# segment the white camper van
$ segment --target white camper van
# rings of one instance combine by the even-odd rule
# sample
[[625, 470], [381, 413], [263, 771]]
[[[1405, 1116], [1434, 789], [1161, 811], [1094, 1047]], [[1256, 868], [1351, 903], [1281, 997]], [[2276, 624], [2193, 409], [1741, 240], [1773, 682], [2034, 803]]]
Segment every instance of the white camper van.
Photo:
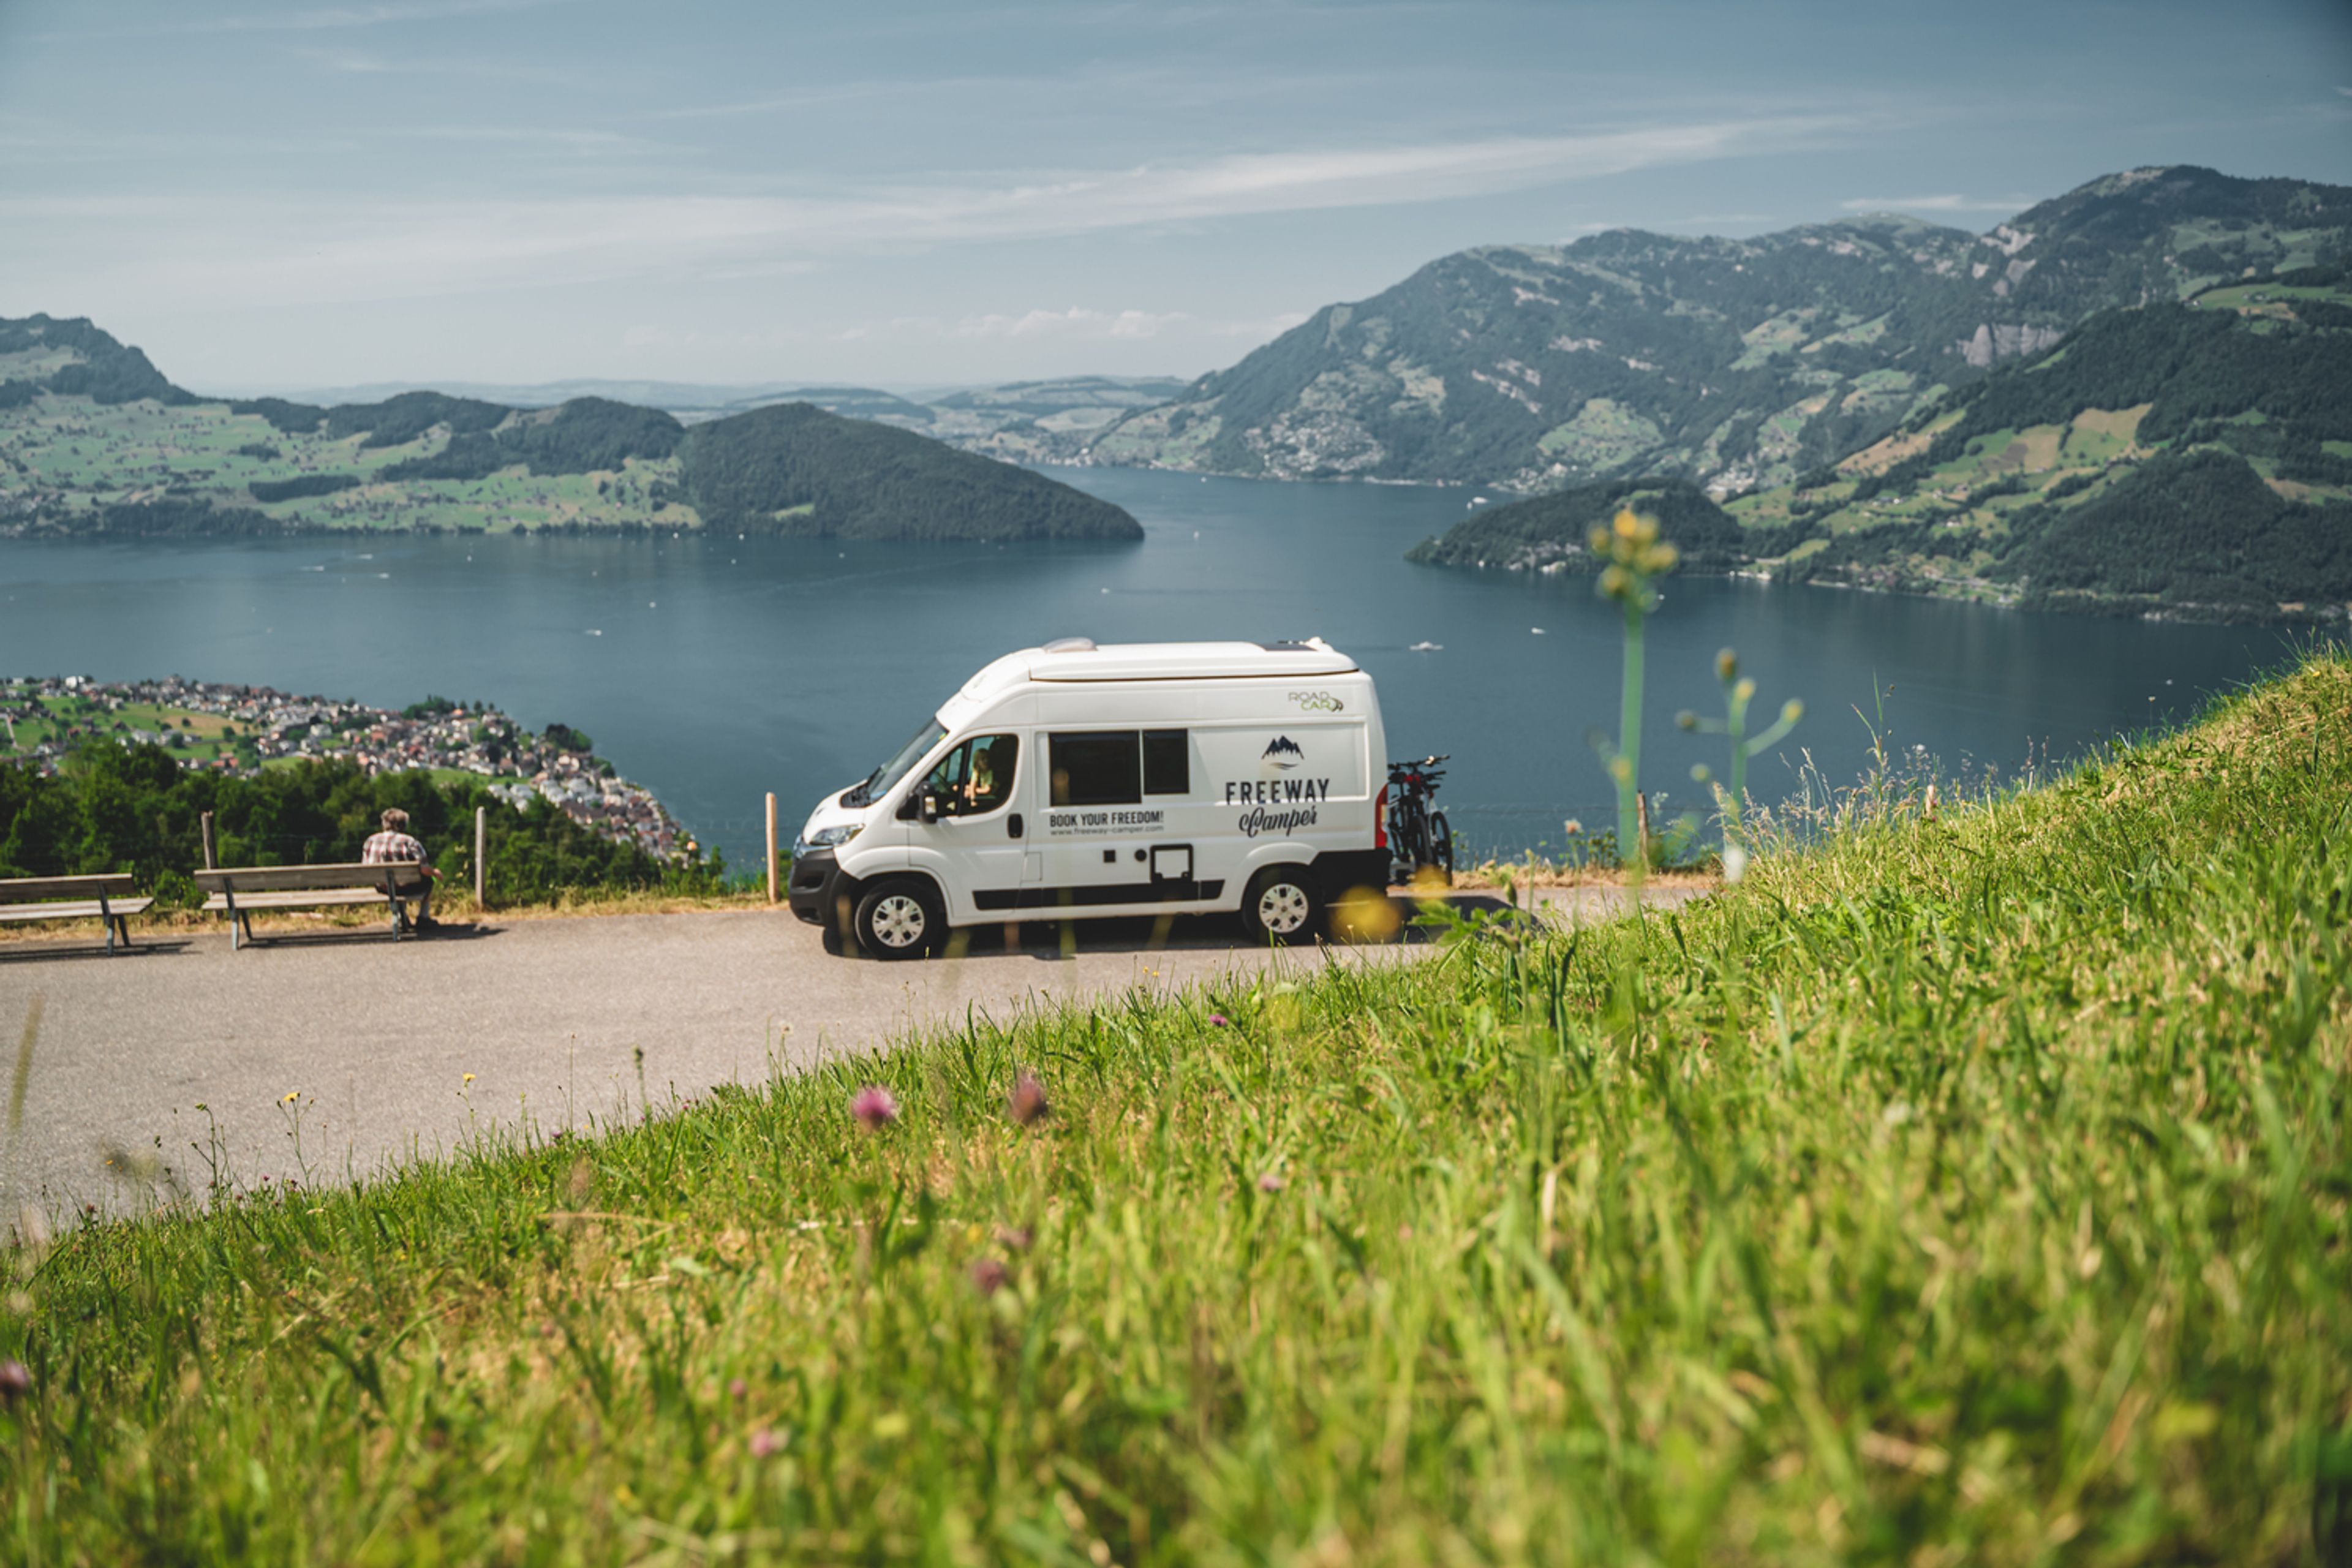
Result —
[[1384, 889], [1389, 875], [1381, 718], [1370, 677], [1319, 638], [1300, 642], [1107, 645], [1068, 637], [989, 663], [867, 779], [821, 802], [796, 839], [789, 884], [793, 912], [826, 929], [829, 948], [850, 942], [881, 959], [935, 952], [951, 927], [1095, 916], [1238, 911], [1252, 937], [1297, 942], [1315, 935], [1328, 902], [1360, 886]]

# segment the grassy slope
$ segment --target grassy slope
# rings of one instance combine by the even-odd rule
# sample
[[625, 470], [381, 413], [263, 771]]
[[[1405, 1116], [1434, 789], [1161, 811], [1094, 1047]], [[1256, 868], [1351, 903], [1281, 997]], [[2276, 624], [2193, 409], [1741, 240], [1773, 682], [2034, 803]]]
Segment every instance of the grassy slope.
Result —
[[224, 731], [236, 726], [235, 721], [218, 714], [153, 703], [126, 703], [120, 710], [108, 710], [90, 699], [68, 697], [47, 700], [47, 716], [19, 720], [0, 728], [0, 762], [26, 759], [38, 745], [70, 732], [114, 735], [118, 722], [127, 731], [163, 731], [166, 727], [188, 734], [190, 744], [173, 752], [184, 764], [207, 763], [237, 753], [236, 744], [223, 739]]
[[[1865, 814], [1824, 851], [1763, 860], [1736, 892], [1674, 918], [1523, 948], [1485, 941], [1421, 966], [992, 1026], [705, 1104], [605, 1139], [466, 1159], [369, 1189], [266, 1195], [193, 1218], [75, 1230], [6, 1303], [0, 1349], [31, 1363], [35, 1393], [0, 1418], [0, 1516], [16, 1559], [625, 1560], [649, 1554], [1108, 1561], [2322, 1561], [2352, 1530], [2352, 1258], [2347, 1219], [2352, 661], [2334, 658], [2223, 707], [2198, 731], [1990, 807]], [[870, 1076], [896, 1086], [905, 1122], [868, 1137], [845, 1117], [849, 1086]], [[1023, 1131], [999, 1108], [1016, 1062], [1045, 1074], [1057, 1112]], [[971, 1272], [984, 1258], [1009, 1271], [992, 1297]]]
[[656, 496], [677, 477], [676, 459], [628, 459], [618, 471], [534, 476], [520, 465], [481, 480], [413, 479], [382, 481], [330, 495], [257, 504], [246, 487], [311, 474], [367, 474], [441, 451], [449, 438], [438, 429], [402, 444], [366, 448], [363, 434], [286, 433], [257, 415], [238, 415], [217, 402], [169, 406], [149, 401], [101, 405], [83, 397], [53, 397], [0, 413], [0, 449], [14, 458], [15, 472], [0, 471], [0, 498], [14, 488], [58, 494], [74, 509], [156, 498], [167, 490], [226, 509], [248, 509], [300, 527], [346, 529], [437, 527], [506, 531], [519, 524], [612, 527], [626, 523], [675, 528], [699, 526], [692, 510]]
[[[1898, 574], [1905, 584], [1948, 596], [2006, 600], [2017, 596], [2017, 584], [1990, 580], [2018, 513], [2046, 503], [2074, 513], [2119, 491], [2140, 467], [2162, 454], [2181, 452], [2211, 443], [2210, 433], [2195, 432], [2192, 438], [2142, 440], [2140, 427], [2152, 405], [2115, 398], [2121, 407], [2083, 409], [2070, 420], [1972, 435], [1963, 449], [1911, 482], [1877, 494], [1857, 496], [1864, 479], [1919, 451], [1960, 416], [1953, 413], [1895, 434], [1843, 459], [1827, 484], [1757, 491], [1728, 503], [1727, 510], [1744, 525], [1779, 526], [1801, 518], [1832, 540], [1895, 525], [1952, 531], [1936, 535], [1937, 554], [1897, 551]], [[2186, 303], [2200, 309], [2237, 313], [2257, 332], [2276, 322], [2298, 302], [2352, 308], [2352, 283], [2301, 289], [2267, 282], [2210, 290]], [[2255, 447], [2248, 461], [2283, 496], [2313, 502], [2352, 500], [2352, 485], [2282, 479], [2279, 459]], [[2340, 337], [2310, 351], [2349, 359]], [[2235, 423], [2252, 427], [2268, 423], [2259, 412], [2248, 412]], [[2054, 365], [2067, 351], [2062, 348], [2045, 363]]]

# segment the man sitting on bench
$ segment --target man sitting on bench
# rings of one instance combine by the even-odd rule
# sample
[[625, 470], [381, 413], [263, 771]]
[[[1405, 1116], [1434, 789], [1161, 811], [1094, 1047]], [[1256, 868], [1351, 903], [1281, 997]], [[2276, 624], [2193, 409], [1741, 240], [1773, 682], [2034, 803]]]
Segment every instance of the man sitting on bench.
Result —
[[438, 923], [429, 916], [431, 879], [439, 874], [427, 861], [423, 844], [406, 831], [410, 819], [406, 811], [394, 807], [384, 810], [381, 816], [382, 830], [364, 841], [361, 863], [370, 865], [418, 863], [427, 879], [415, 894], [416, 906], [413, 927], [420, 932], [437, 929]]

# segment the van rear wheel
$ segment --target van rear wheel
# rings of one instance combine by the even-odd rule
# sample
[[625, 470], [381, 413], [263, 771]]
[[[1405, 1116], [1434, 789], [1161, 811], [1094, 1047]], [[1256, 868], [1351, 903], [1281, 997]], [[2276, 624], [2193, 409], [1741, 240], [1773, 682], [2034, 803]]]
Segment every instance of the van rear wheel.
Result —
[[945, 912], [935, 892], [925, 883], [913, 878], [894, 878], [876, 882], [857, 901], [853, 925], [859, 947], [875, 959], [888, 960], [920, 958], [936, 950], [945, 936]]
[[1310, 941], [1316, 936], [1322, 911], [1320, 900], [1311, 875], [1303, 867], [1283, 866], [1264, 869], [1252, 879], [1243, 902], [1241, 913], [1245, 932], [1255, 942], [1297, 944]]

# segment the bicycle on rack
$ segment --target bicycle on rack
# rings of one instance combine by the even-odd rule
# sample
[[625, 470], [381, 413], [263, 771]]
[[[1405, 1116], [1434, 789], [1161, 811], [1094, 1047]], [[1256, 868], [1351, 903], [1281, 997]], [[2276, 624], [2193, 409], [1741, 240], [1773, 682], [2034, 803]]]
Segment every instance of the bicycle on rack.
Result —
[[1391, 880], [1409, 884], [1428, 869], [1436, 869], [1450, 885], [1454, 864], [1454, 840], [1445, 815], [1430, 805], [1444, 773], [1436, 764], [1448, 761], [1449, 753], [1390, 763], [1387, 830], [1392, 860]]

